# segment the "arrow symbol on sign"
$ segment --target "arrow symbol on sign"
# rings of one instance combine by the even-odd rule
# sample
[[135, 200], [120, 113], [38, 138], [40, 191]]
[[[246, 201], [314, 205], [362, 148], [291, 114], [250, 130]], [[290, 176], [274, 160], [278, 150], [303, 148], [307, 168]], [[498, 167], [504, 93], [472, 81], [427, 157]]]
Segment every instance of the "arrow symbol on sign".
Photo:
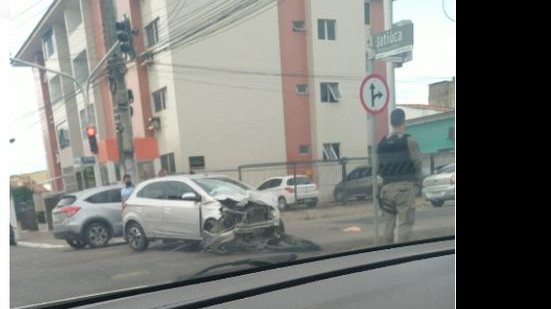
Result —
[[383, 96], [382, 92], [380, 92], [380, 91], [375, 94], [375, 88], [376, 88], [373, 83], [370, 85], [371, 95], [371, 101], [372, 107], [375, 107], [375, 99], [380, 98]]

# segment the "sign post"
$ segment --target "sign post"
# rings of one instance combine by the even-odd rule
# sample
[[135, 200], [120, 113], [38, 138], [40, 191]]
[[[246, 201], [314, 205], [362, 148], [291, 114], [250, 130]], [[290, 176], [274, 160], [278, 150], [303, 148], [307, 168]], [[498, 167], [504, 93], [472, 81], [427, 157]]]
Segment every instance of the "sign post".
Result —
[[376, 115], [382, 112], [387, 107], [390, 98], [390, 94], [388, 86], [385, 80], [380, 76], [376, 74], [370, 74], [363, 81], [360, 88], [360, 100], [363, 107], [368, 113], [368, 124], [371, 123], [369, 130], [369, 134], [371, 142], [371, 148], [372, 182], [372, 200], [374, 216], [375, 239], [375, 243], [379, 243], [378, 210], [378, 185], [377, 181], [378, 177], [378, 161], [377, 152], [376, 129]]

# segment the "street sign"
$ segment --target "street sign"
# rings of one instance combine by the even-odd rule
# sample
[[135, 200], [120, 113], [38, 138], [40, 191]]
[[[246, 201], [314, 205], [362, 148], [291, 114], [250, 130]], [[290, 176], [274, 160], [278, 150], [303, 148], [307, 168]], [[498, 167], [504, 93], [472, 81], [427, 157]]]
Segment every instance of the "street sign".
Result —
[[74, 160], [74, 164], [78, 166], [84, 165], [82, 166], [89, 165], [94, 165], [95, 163], [95, 157], [75, 157]]
[[373, 35], [373, 43], [375, 51], [375, 59], [382, 59], [414, 50], [413, 49], [413, 23], [407, 22], [393, 27], [389, 30]]
[[376, 74], [371, 74], [366, 77], [363, 81], [360, 88], [360, 97], [362, 105], [366, 110], [368, 112], [372, 114], [377, 114], [381, 112], [385, 109], [389, 102], [390, 96], [390, 92], [388, 86], [386, 82], [380, 75]]

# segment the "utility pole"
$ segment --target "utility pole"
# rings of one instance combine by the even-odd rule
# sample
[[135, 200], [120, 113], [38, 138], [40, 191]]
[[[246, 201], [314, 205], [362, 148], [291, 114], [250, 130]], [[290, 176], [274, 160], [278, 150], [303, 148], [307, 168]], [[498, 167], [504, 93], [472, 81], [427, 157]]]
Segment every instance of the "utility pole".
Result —
[[130, 111], [128, 90], [126, 86], [125, 76], [127, 72], [126, 62], [122, 55], [123, 54], [131, 60], [135, 59], [135, 53], [133, 43], [133, 36], [137, 33], [132, 28], [129, 19], [125, 16], [123, 22], [117, 22], [116, 19], [115, 9], [113, 1], [106, 1], [104, 11], [104, 24], [107, 30], [106, 37], [106, 43], [110, 46], [119, 43], [120, 49], [113, 53], [108, 61], [109, 65], [109, 82], [114, 106], [113, 107], [117, 132], [117, 140], [119, 148], [119, 165], [122, 169], [122, 173], [129, 174], [133, 180], [137, 180], [136, 165], [134, 156], [133, 133]]
[[132, 127], [129, 104], [128, 92], [126, 87], [125, 76], [127, 70], [125, 62], [121, 56], [117, 54], [110, 59], [110, 64], [109, 77], [114, 104], [115, 120], [117, 131], [117, 137], [120, 157], [119, 158], [120, 165], [124, 168], [124, 173], [129, 174], [134, 180], [135, 172], [135, 166], [133, 140]]
[[[386, 61], [386, 77], [390, 92], [389, 111], [393, 111], [396, 107], [395, 94], [395, 77], [394, 73], [395, 65], [392, 61]], [[384, 22], [384, 30], [390, 30], [393, 25], [393, 0], [383, 0]], [[390, 129], [390, 112], [389, 113], [389, 118], [388, 120]]]

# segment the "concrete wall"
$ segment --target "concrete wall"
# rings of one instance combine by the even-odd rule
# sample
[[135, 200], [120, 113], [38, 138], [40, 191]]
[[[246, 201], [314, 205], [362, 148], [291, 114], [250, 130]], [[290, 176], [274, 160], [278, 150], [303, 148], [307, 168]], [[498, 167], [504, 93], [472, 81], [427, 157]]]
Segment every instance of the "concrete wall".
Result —
[[[307, 6], [310, 71], [313, 75], [310, 81], [310, 105], [311, 103], [314, 159], [323, 159], [323, 143], [340, 143], [341, 157], [367, 156], [367, 125], [366, 114], [360, 105], [359, 96], [359, 89], [362, 80], [365, 75], [365, 55], [366, 51], [364, 17], [364, 1], [350, 0], [333, 1], [329, 0], [307, 0]], [[322, 103], [320, 97], [320, 82], [338, 82], [343, 99], [337, 103]], [[336, 41], [318, 40], [317, 19], [336, 19]]]

